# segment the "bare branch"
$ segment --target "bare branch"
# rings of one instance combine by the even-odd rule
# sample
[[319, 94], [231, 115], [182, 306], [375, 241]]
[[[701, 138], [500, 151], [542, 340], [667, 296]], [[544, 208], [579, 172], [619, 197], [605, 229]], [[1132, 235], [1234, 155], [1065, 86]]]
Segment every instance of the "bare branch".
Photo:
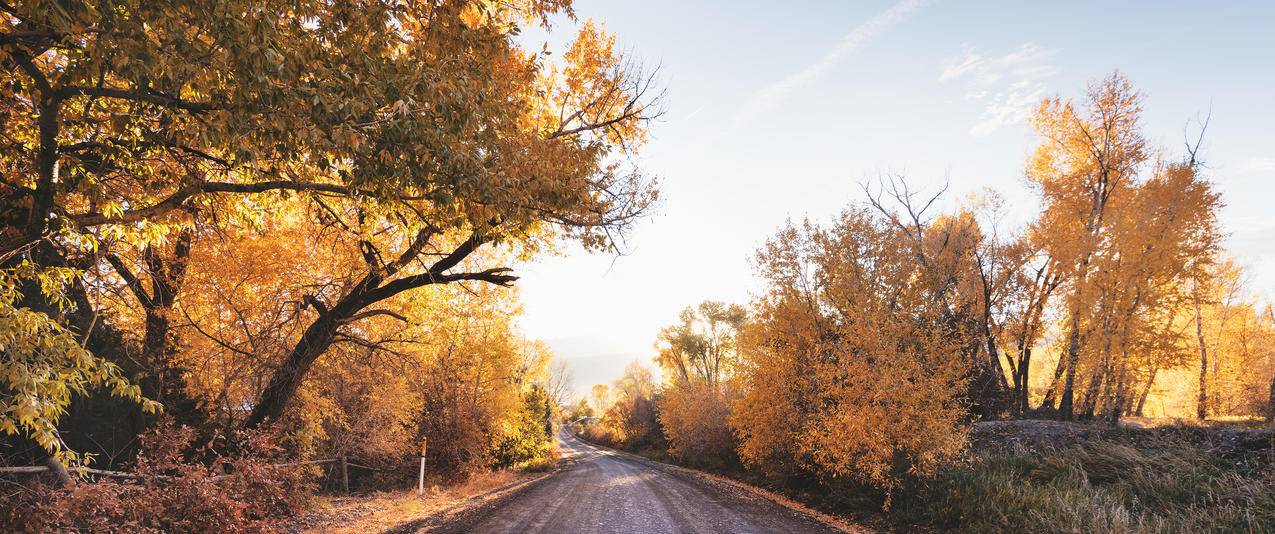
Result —
[[355, 314], [347, 318], [337, 321], [341, 324], [347, 324], [366, 318], [381, 315], [389, 316], [405, 323], [411, 323], [405, 316], [393, 311], [382, 309], [377, 309], [375, 310], [370, 310]]

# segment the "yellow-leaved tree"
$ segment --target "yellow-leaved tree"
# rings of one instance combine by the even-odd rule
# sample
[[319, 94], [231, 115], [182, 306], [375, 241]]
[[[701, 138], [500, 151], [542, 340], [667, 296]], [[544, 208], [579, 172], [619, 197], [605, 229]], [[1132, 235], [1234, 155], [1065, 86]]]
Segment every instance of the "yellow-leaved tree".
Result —
[[738, 388], [734, 380], [738, 359], [738, 335], [746, 320], [746, 312], [742, 306], [713, 301], [705, 301], [697, 306], [685, 308], [679, 316], [680, 323], [661, 329], [656, 346], [658, 353], [656, 358], [665, 380], [659, 403], [659, 421], [669, 444], [669, 454], [681, 461], [691, 464], [719, 467], [735, 463], [735, 442], [728, 424], [730, 404], [738, 397]]
[[[516, 279], [504, 262], [513, 254], [528, 257], [567, 237], [592, 250], [609, 249], [656, 200], [654, 182], [622, 156], [642, 146], [648, 121], [660, 112], [652, 78], [618, 52], [613, 37], [586, 21], [559, 62], [523, 48], [519, 28], [534, 23], [556, 32], [549, 19], [564, 12], [574, 22], [569, 1], [372, 1], [356, 5], [311, 0], [260, 3], [183, 0], [98, 2], [28, 0], [5, 6], [0, 21], [0, 168], [0, 254], [6, 291], [0, 295], [4, 350], [0, 429], [14, 439], [34, 438], [49, 451], [63, 448], [56, 426], [77, 393], [101, 384], [138, 401], [144, 395], [176, 406], [190, 373], [181, 349], [188, 343], [217, 345], [223, 377], [198, 377], [234, 393], [221, 415], [247, 428], [282, 419], [322, 356], [365, 335], [363, 322], [401, 321], [400, 296], [422, 287], [457, 283], [509, 285]], [[196, 331], [201, 319], [233, 309], [256, 308], [267, 321], [249, 323], [236, 334]], [[234, 285], [233, 274], [208, 274], [235, 264], [238, 247], [254, 261], [240, 265], [254, 285]], [[85, 422], [91, 413], [124, 413], [97, 401], [84, 401]], [[248, 371], [252, 380], [227, 379]], [[221, 315], [217, 327], [235, 322]]]

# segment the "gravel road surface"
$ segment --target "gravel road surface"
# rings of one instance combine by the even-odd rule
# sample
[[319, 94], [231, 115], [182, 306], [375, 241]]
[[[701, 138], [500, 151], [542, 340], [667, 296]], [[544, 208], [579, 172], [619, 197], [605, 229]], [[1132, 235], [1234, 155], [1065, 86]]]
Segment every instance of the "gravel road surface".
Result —
[[815, 533], [838, 532], [825, 524], [749, 492], [710, 482], [651, 462], [592, 446], [565, 432], [558, 436], [563, 450], [564, 471], [528, 488], [461, 525], [451, 525], [440, 530], [491, 533], [705, 533], [712, 532], [751, 533], [756, 532]]

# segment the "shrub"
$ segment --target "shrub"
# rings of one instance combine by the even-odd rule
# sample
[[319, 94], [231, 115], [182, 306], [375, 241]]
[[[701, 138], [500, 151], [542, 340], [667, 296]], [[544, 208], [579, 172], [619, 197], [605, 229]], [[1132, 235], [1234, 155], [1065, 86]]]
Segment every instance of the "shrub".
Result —
[[714, 468], [721, 468], [738, 464], [735, 449], [736, 444], [728, 424], [729, 410], [727, 396], [704, 381], [687, 381], [667, 389], [664, 393], [659, 409], [659, 420], [669, 443], [669, 454], [679, 461], [690, 465]]
[[[972, 229], [966, 224], [940, 220], [913, 235], [898, 228], [898, 221], [865, 208], [851, 208], [827, 228], [813, 223], [785, 227], [757, 253], [757, 269], [767, 286], [754, 303], [751, 320], [742, 333], [739, 379], [746, 393], [732, 408], [730, 423], [742, 443], [738, 453], [748, 466], [773, 476], [808, 472], [825, 479], [850, 479], [889, 491], [909, 477], [933, 473], [961, 452], [967, 443], [968, 387], [973, 370], [969, 347], [977, 345], [976, 331], [959, 321], [949, 305], [951, 282], [963, 274], [954, 266], [970, 254]], [[916, 261], [920, 253], [933, 254], [932, 261]]]
[[[277, 459], [280, 451], [275, 445], [276, 436], [262, 432], [236, 435], [235, 455], [219, 455], [206, 446], [193, 449], [194, 454], [211, 459], [205, 463], [186, 460], [196, 437], [190, 428], [162, 424], [146, 435], [134, 469], [137, 479], [104, 479], [97, 481], [78, 481], [66, 489], [37, 484], [23, 491], [0, 497], [0, 524], [7, 524], [10, 532], [66, 532], [70, 531], [147, 533], [202, 532], [230, 533], [267, 531], [270, 521], [298, 512], [306, 494], [303, 475], [297, 470], [270, 467], [270, 462]], [[223, 472], [231, 475], [218, 478]]]
[[552, 440], [552, 416], [548, 396], [542, 388], [534, 386], [522, 394], [522, 404], [519, 410], [511, 416], [495, 441], [492, 452], [493, 463], [497, 467], [506, 467], [540, 460], [547, 457]]

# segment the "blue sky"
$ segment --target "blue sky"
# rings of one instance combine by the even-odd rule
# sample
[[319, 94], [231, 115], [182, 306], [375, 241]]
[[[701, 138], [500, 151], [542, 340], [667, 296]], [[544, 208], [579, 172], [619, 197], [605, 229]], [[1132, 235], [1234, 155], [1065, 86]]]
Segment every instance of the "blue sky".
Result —
[[757, 287], [749, 266], [753, 251], [788, 218], [824, 220], [863, 196], [858, 184], [886, 172], [906, 175], [910, 184], [934, 189], [949, 181], [949, 206], [966, 194], [992, 187], [1009, 201], [1011, 224], [1030, 219], [1038, 202], [1023, 180], [1023, 164], [1036, 139], [1022, 119], [1027, 107], [1048, 95], [1081, 96], [1088, 81], [1121, 70], [1145, 93], [1145, 134], [1172, 154], [1179, 154], [1188, 122], [1212, 113], [1203, 156], [1227, 206], [1222, 215], [1230, 250], [1250, 268], [1250, 290], [1275, 296], [1275, 22], [1275, 2], [993, 2], [989, 1], [711, 2], [580, 0], [577, 15], [602, 22], [635, 58], [660, 67], [662, 83], [668, 88], [667, 114], [653, 126], [653, 138], [637, 161], [661, 180], [662, 201], [658, 214], [638, 225], [626, 256], [587, 255], [573, 250], [521, 267], [525, 334], [543, 339], [574, 367], [577, 391], [613, 379], [634, 359], [650, 363], [655, 333], [684, 307], [706, 299], [746, 302]]

